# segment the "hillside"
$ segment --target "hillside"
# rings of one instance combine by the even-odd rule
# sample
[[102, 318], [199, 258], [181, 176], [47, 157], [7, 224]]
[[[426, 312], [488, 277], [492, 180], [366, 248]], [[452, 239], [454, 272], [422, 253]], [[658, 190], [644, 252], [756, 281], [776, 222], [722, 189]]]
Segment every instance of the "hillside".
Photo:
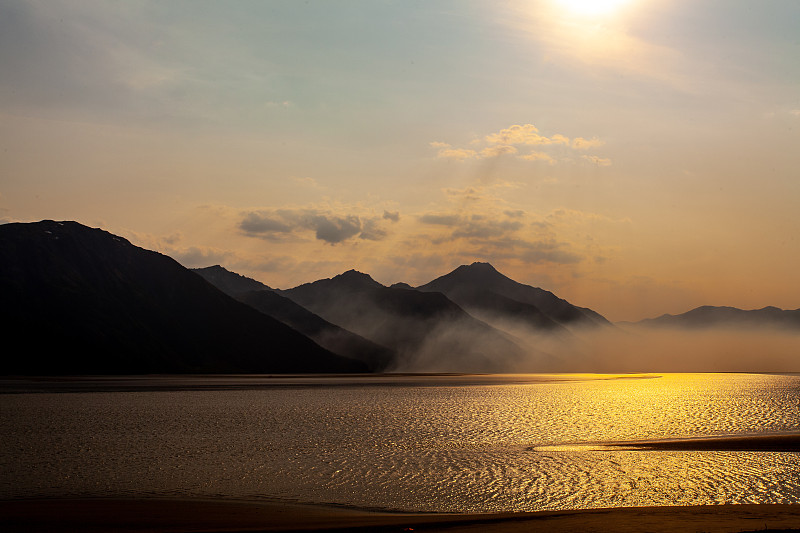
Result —
[[365, 372], [364, 364], [335, 355], [289, 327], [229, 297], [170, 258], [135, 246], [120, 237], [73, 222], [44, 222], [0, 224], [0, 289], [4, 304], [0, 310], [0, 331], [7, 346], [20, 347], [6, 354], [0, 366], [0, 374], [64, 374], [222, 372], [292, 373], [311, 372]]

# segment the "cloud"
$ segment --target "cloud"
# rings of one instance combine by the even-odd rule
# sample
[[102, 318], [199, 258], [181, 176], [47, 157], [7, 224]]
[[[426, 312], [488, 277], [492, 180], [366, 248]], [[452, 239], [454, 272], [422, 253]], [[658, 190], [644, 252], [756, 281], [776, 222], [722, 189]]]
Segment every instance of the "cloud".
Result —
[[531, 152], [531, 153], [519, 156], [520, 159], [532, 161], [543, 161], [548, 163], [552, 165], [556, 163], [556, 160], [549, 155], [542, 152]]
[[330, 244], [337, 244], [356, 237], [367, 240], [382, 240], [387, 234], [380, 224], [381, 220], [388, 217], [366, 216], [335, 212], [313, 208], [304, 209], [286, 209], [253, 211], [243, 214], [238, 224], [238, 229], [247, 236], [276, 241], [282, 241], [309, 231], [313, 232], [315, 238]]
[[544, 241], [524, 242], [516, 243], [521, 250], [518, 256], [527, 262], [534, 263], [539, 263], [548, 262], [558, 264], [574, 264], [578, 263], [582, 260], [581, 256], [565, 249], [567, 245], [553, 240], [542, 240]]
[[382, 240], [387, 236], [387, 232], [380, 227], [379, 224], [378, 219], [365, 219], [363, 222], [359, 237], [360, 239], [376, 241]]
[[601, 146], [605, 144], [605, 142], [595, 137], [591, 139], [585, 139], [581, 137], [577, 137], [572, 140], [572, 147], [577, 150], [585, 150]]
[[484, 149], [480, 152], [480, 157], [485, 158], [500, 157], [498, 156], [509, 154], [514, 154], [517, 152], [517, 148], [509, 145], [499, 144], [500, 145], [491, 146]]
[[[570, 244], [554, 239], [551, 224], [543, 221], [527, 222], [525, 211], [508, 209], [501, 211], [492, 206], [497, 202], [496, 198], [487, 195], [480, 197], [481, 202], [470, 204], [471, 210], [465, 213], [429, 213], [419, 216], [418, 220], [424, 224], [441, 228], [438, 234], [417, 237], [437, 244], [452, 243], [456, 248], [456, 254], [468, 260], [477, 259], [511, 259], [531, 263], [573, 264], [582, 261], [582, 256], [570, 250]], [[475, 194], [480, 192], [473, 189], [469, 194]]]
[[165, 253], [177, 261], [182, 265], [188, 268], [203, 267], [223, 263], [233, 256], [231, 252], [210, 247], [191, 246], [191, 247], [179, 249], [166, 249]]
[[[463, 148], [455, 147], [448, 143], [437, 141], [429, 143], [431, 147], [439, 149], [436, 157], [461, 161], [473, 159], [487, 159], [519, 153], [518, 146], [536, 146], [546, 149], [557, 147], [580, 151], [584, 151], [602, 146], [606, 143], [595, 136], [589, 139], [582, 137], [576, 137], [572, 139], [560, 133], [555, 133], [550, 136], [542, 135], [534, 124], [527, 123], [512, 125], [497, 132], [491, 133], [480, 139], [473, 140], [470, 144], [474, 148]], [[541, 161], [553, 165], [558, 161], [550, 154], [538, 150], [517, 155], [518, 159], [529, 161]], [[596, 157], [595, 164], [604, 165], [604, 161]]]
[[313, 189], [324, 189], [317, 181], [310, 177], [293, 177], [292, 180], [302, 186]]
[[425, 224], [449, 226], [454, 226], [460, 223], [461, 219], [460, 215], [448, 214], [425, 214], [419, 217], [420, 221]]
[[515, 232], [524, 226], [519, 220], [488, 220], [479, 215], [474, 215], [460, 227], [452, 233], [453, 239], [464, 238], [473, 238], [486, 239], [496, 237], [500, 237]]
[[352, 216], [340, 217], [320, 215], [310, 217], [310, 226], [315, 230], [317, 239], [325, 241], [332, 244], [338, 243], [355, 236], [361, 233], [362, 225], [358, 216]]
[[597, 156], [591, 155], [582, 155], [582, 159], [589, 161], [598, 166], [610, 166], [612, 163], [610, 159], [606, 158], [602, 158]]
[[533, 145], [568, 144], [570, 139], [562, 135], [557, 134], [550, 138], [538, 134], [539, 130], [532, 124], [527, 124], [523, 125], [513, 125], [496, 133], [489, 134], [484, 138], [488, 143], [493, 144], [516, 145], [520, 144]]
[[249, 234], [285, 233], [289, 233], [293, 230], [289, 224], [264, 216], [259, 215], [255, 213], [248, 213], [239, 225], [240, 229]]
[[399, 211], [391, 212], [384, 210], [383, 217], [381, 218], [389, 220], [392, 222], [398, 222], [400, 217]]
[[437, 154], [437, 158], [462, 160], [467, 159], [475, 158], [479, 154], [474, 150], [466, 149], [441, 148]]

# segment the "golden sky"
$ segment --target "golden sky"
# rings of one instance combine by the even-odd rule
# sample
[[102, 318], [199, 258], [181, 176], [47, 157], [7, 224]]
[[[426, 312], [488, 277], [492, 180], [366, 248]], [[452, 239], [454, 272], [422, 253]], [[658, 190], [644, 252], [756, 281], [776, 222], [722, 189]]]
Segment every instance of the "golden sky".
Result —
[[488, 261], [513, 279], [546, 289], [615, 320], [633, 320], [708, 305], [800, 308], [800, 1], [784, 0], [448, 1], [129, 1], [0, 0], [0, 218], [3, 222], [67, 218], [123, 235], [134, 243], [170, 255], [189, 268], [217, 264], [282, 289], [355, 268], [384, 283], [422, 284], [467, 262]]

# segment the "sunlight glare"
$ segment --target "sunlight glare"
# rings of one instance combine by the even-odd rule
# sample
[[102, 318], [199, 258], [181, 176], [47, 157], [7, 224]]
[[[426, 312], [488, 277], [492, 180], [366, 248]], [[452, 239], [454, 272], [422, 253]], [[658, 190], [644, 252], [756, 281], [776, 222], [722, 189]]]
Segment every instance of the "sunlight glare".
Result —
[[610, 14], [614, 12], [620, 7], [630, 0], [556, 0], [559, 5], [575, 14], [585, 16], [596, 16]]

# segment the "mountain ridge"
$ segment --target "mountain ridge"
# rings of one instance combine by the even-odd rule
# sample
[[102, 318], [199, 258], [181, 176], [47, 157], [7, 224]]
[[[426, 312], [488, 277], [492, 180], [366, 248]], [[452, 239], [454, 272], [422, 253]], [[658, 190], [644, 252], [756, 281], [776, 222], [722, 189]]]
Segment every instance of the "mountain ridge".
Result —
[[[280, 293], [329, 321], [397, 352], [400, 358], [395, 369], [422, 368], [428, 371], [502, 371], [512, 360], [524, 358], [524, 352], [508, 335], [473, 317], [441, 293], [429, 293], [397, 287], [386, 287], [365, 274], [350, 270], [340, 275], [297, 286]], [[460, 363], [454, 365], [451, 354], [458, 354]]]
[[758, 309], [747, 310], [729, 306], [719, 306], [703, 305], [677, 315], [667, 314], [631, 323], [635, 325], [649, 327], [677, 327], [692, 328], [757, 326], [762, 327], [780, 327], [800, 330], [800, 309], [792, 310], [786, 310], [773, 306], [768, 306]]
[[307, 336], [325, 348], [339, 355], [364, 362], [372, 372], [385, 370], [397, 356], [393, 351], [345, 329], [333, 324], [258, 281], [230, 271], [218, 265], [210, 267], [191, 269], [195, 272], [234, 298], [271, 317], [275, 318]]
[[[575, 306], [549, 291], [517, 282], [496, 270], [489, 262], [475, 262], [470, 265], [462, 265], [450, 272], [418, 287], [417, 290], [442, 292], [458, 303], [463, 303], [465, 307], [479, 313], [497, 314], [512, 318], [521, 318], [526, 316], [528, 323], [537, 328], [547, 330], [564, 331], [564, 327], [611, 325], [605, 318], [593, 311]], [[494, 305], [485, 305], [487, 291], [503, 298], [494, 300]]]
[[231, 298], [167, 256], [135, 246], [124, 238], [74, 222], [46, 220], [34, 223], [0, 224], [0, 291], [4, 296], [4, 304], [0, 310], [0, 333], [9, 345], [25, 346], [25, 357], [6, 355], [0, 365], [1, 374], [88, 374], [260, 372], [265, 373], [305, 372], [365, 372], [364, 364], [335, 355], [289, 327]]

